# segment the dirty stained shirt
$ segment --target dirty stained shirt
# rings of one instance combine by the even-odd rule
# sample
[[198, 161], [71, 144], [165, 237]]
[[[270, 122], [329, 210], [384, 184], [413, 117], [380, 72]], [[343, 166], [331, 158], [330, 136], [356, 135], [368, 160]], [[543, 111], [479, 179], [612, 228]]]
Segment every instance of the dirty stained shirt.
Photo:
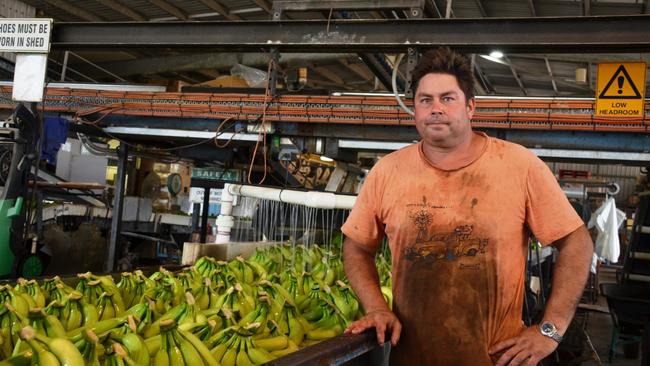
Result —
[[346, 236], [375, 250], [384, 236], [388, 237], [392, 258], [394, 309], [403, 326], [400, 342], [391, 352], [391, 365], [493, 365], [487, 350], [493, 345], [519, 334], [523, 328], [522, 315], [525, 263], [530, 232], [545, 246], [571, 233], [584, 224], [569, 203], [549, 168], [525, 147], [483, 135], [486, 141], [483, 151], [465, 166], [455, 170], [441, 170], [430, 163], [423, 154], [421, 142], [407, 147], [383, 157], [368, 175], [354, 207], [342, 230]]

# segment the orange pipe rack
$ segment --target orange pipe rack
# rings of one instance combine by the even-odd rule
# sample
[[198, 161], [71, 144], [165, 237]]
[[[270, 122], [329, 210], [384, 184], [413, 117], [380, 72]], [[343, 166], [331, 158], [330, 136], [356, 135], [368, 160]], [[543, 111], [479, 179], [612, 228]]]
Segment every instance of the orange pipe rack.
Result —
[[[414, 125], [413, 118], [401, 109], [395, 99], [389, 96], [323, 96], [289, 95], [280, 96], [265, 103], [264, 95], [193, 93], [146, 92], [111, 91], [59, 88], [47, 88], [44, 99], [45, 111], [72, 113], [81, 117], [95, 115], [102, 117], [108, 114], [180, 118], [212, 118], [217, 119], [232, 118], [237, 120], [254, 121], [258, 119], [266, 106], [266, 120], [273, 122], [331, 123], [387, 125]], [[561, 99], [499, 99], [482, 98], [477, 100], [476, 112], [472, 122], [474, 127], [515, 129], [568, 130], [577, 131], [648, 132], [650, 103], [645, 104], [646, 114], [642, 117], [604, 117], [594, 116], [593, 101]], [[15, 104], [11, 99], [11, 86], [1, 86], [0, 91], [0, 109], [13, 109]]]

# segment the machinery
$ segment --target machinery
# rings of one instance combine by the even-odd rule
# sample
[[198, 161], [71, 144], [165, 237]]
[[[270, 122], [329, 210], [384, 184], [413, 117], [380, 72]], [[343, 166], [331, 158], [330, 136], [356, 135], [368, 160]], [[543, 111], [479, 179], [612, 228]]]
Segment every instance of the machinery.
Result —
[[31, 167], [37, 159], [37, 150], [41, 127], [38, 116], [25, 105], [19, 104], [14, 111], [11, 118], [0, 131], [0, 141], [6, 143], [12, 143], [11, 158], [5, 184], [0, 197], [0, 277], [33, 277], [41, 275], [43, 270], [42, 254], [39, 254], [37, 249], [38, 241], [36, 237], [28, 237], [25, 233], [25, 223], [30, 222], [29, 213], [30, 201], [29, 196], [32, 192], [29, 188], [29, 180]]

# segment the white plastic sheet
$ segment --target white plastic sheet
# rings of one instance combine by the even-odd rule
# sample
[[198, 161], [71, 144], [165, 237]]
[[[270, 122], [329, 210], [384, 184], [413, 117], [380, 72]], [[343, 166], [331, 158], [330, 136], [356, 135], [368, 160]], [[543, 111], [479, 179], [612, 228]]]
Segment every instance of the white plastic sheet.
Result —
[[[620, 253], [620, 245], [618, 233], [619, 226], [625, 221], [625, 213], [616, 208], [615, 200], [610, 197], [593, 214], [588, 224], [588, 228], [596, 227], [598, 233], [595, 245], [594, 261], [596, 260], [596, 256], [601, 259], [605, 259], [613, 263], [617, 263]], [[595, 263], [592, 264], [592, 272], [595, 272]]]

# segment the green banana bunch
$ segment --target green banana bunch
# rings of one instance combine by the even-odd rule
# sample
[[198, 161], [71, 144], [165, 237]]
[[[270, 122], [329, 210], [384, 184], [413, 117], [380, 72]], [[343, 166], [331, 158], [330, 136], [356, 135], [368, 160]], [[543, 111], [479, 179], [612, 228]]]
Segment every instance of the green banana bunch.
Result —
[[19, 348], [20, 339], [18, 336], [20, 329], [27, 325], [27, 319], [20, 314], [9, 304], [5, 302], [4, 306], [0, 306], [0, 337], [3, 341], [0, 345], [0, 356], [4, 359], [12, 356]]
[[61, 365], [58, 358], [56, 357], [54, 353], [50, 352], [48, 348], [44, 345], [40, 343], [33, 338], [29, 338], [24, 341], [32, 351], [33, 357], [30, 363], [34, 365], [45, 366], [57, 366]]
[[135, 303], [139, 302], [139, 298], [136, 299], [136, 289], [135, 280], [133, 274], [129, 272], [122, 272], [121, 275], [120, 280], [116, 285], [124, 302], [125, 308], [131, 308]]
[[[54, 276], [53, 278], [45, 279], [41, 287], [44, 295], [46, 304], [50, 302], [55, 299], [62, 300], [64, 294], [69, 292], [74, 289], [63, 282], [59, 276]], [[52, 291], [58, 292], [59, 297], [53, 297]]]
[[137, 325], [135, 328], [135, 332], [143, 336], [145, 332], [154, 322], [155, 316], [154, 312], [155, 306], [155, 302], [149, 300], [145, 303], [139, 303], [135, 305], [128, 309], [125, 313], [126, 317], [131, 316], [137, 321]]
[[[25, 326], [20, 332], [20, 338], [27, 342], [32, 348], [35, 355], [39, 356], [39, 352], [46, 358], [42, 361], [39, 357], [39, 365], [47, 366], [52, 365], [75, 366], [84, 366], [84, 360], [80, 353], [71, 341], [65, 338], [51, 338], [36, 332], [31, 326]], [[49, 352], [55, 356], [54, 358], [50, 357], [45, 351]], [[46, 359], [48, 363], [43, 363]]]
[[210, 273], [216, 270], [225, 271], [228, 267], [227, 262], [223, 261], [218, 261], [211, 257], [203, 256], [205, 257], [198, 258], [193, 267], [202, 277], [209, 277]]
[[[29, 295], [23, 294], [22, 295], [14, 291], [12, 287], [8, 285], [0, 286], [0, 304], [7, 304], [11, 306], [15, 311], [23, 317], [26, 317], [28, 313], [30, 308], [35, 306], [34, 302]], [[30, 306], [29, 299], [31, 302], [34, 306]]]
[[211, 279], [211, 284], [214, 290], [219, 294], [224, 293], [227, 289], [231, 287], [236, 283], [236, 279], [232, 273], [229, 269], [221, 269], [217, 268], [208, 274], [207, 278]]
[[244, 286], [240, 283], [236, 283], [233, 287], [235, 291], [233, 292], [232, 296], [231, 309], [238, 315], [240, 319], [244, 317], [249, 313], [254, 310], [256, 304], [255, 300], [252, 295], [252, 288], [248, 287], [251, 290], [246, 290]]
[[195, 298], [197, 305], [201, 310], [205, 310], [216, 306], [219, 296], [212, 286], [212, 282], [210, 278], [205, 278], [197, 288], [192, 292]]
[[145, 344], [144, 339], [137, 334], [132, 332], [128, 332], [124, 334], [120, 334], [116, 332], [111, 332], [109, 336], [110, 339], [120, 344], [127, 352], [129, 357], [138, 364], [143, 365], [150, 365], [150, 357], [149, 352]]
[[28, 325], [37, 332], [51, 338], [65, 338], [67, 335], [66, 330], [59, 320], [59, 319], [52, 315], [47, 314], [42, 308], [34, 308], [29, 311], [28, 318]]
[[[101, 282], [98, 280], [87, 279], [84, 275], [75, 288], [75, 290], [81, 293], [84, 301], [93, 305], [97, 306], [99, 298], [104, 291], [101, 286]], [[81, 274], [77, 276], [82, 276]]]
[[250, 312], [239, 320], [238, 325], [244, 328], [248, 328], [250, 330], [251, 325], [255, 330], [255, 334], [259, 331], [263, 332], [267, 325], [267, 321], [268, 315], [270, 311], [271, 306], [269, 298], [266, 296], [261, 296], [254, 310]]
[[173, 307], [172, 302], [174, 295], [173, 290], [171, 285], [167, 284], [157, 284], [156, 286], [147, 290], [144, 295], [140, 301], [147, 303], [152, 300], [155, 303], [154, 310], [157, 319], [168, 311]]
[[217, 323], [214, 319], [209, 319], [205, 324], [201, 324], [190, 331], [196, 336], [203, 342], [207, 341], [211, 337], [217, 332], [224, 328], [220, 323], [219, 327]]
[[[353, 321], [359, 319], [362, 315], [360, 311], [360, 304], [359, 300], [354, 292], [351, 287], [346, 284], [342, 281], [338, 280], [336, 290], [332, 292], [335, 293], [338, 299], [334, 298], [334, 304], [340, 309], [347, 321]], [[345, 304], [348, 308], [347, 312], [341, 308], [345, 308]], [[341, 301], [344, 305], [338, 306]]]
[[124, 308], [121, 307], [121, 302], [117, 301], [115, 297], [116, 294], [112, 292], [103, 292], [99, 297], [97, 301], [97, 309], [99, 320], [105, 320], [113, 318], [120, 316], [124, 313]]
[[46, 303], [45, 295], [38, 284], [37, 280], [27, 280], [23, 278], [19, 278], [15, 287], [14, 286], [14, 291], [20, 294], [24, 294], [29, 296], [33, 301], [35, 307], [45, 307]]
[[49, 302], [56, 301], [63, 303], [67, 297], [74, 289], [62, 283], [56, 283], [50, 292], [49, 290], [48, 300]]
[[233, 260], [228, 263], [228, 267], [231, 272], [237, 281], [237, 282], [241, 283], [252, 284], [255, 280], [255, 274], [253, 270], [240, 255]]
[[162, 316], [161, 321], [165, 319], [172, 319], [178, 324], [191, 323], [202, 324], [207, 322], [207, 318], [201, 311], [190, 292], [186, 292], [185, 295], [186, 301], [171, 309], [166, 314]]
[[267, 296], [271, 305], [271, 315], [274, 319], [278, 317], [284, 306], [284, 304], [288, 302], [290, 305], [295, 306], [295, 301], [291, 294], [283, 287], [277, 283], [273, 283], [265, 279], [260, 281], [259, 282], [257, 288], [257, 296]]
[[93, 366], [100, 366], [100, 354], [104, 355], [100, 342], [99, 337], [91, 330], [86, 330], [83, 334], [83, 339], [75, 343], [75, 346], [79, 351], [86, 365]]
[[257, 248], [253, 254], [248, 260], [251, 263], [255, 263], [263, 268], [266, 273], [276, 273], [279, 267], [278, 262], [274, 259], [281, 256], [274, 255], [269, 249], [263, 248]]
[[219, 362], [221, 366], [235, 366], [238, 353], [241, 342], [241, 336], [235, 332], [234, 327], [224, 330], [223, 334], [220, 338], [221, 341], [210, 350], [212, 357]]
[[304, 339], [305, 334], [311, 327], [305, 319], [298, 313], [296, 308], [291, 306], [285, 306], [279, 319], [275, 320], [275, 325], [279, 334], [285, 335], [297, 345], [300, 345]]
[[207, 348], [197, 337], [190, 333], [179, 329], [175, 321], [171, 319], [163, 319], [160, 324], [160, 332], [161, 342], [160, 347], [153, 357], [153, 364], [158, 365], [194, 365], [199, 366], [204, 365], [217, 366], [218, 363]]
[[[69, 332], [83, 326], [91, 325], [95, 323], [100, 319], [96, 308], [92, 305], [84, 302], [81, 294], [77, 291], [73, 290], [67, 297], [60, 312], [60, 319], [67, 332]], [[52, 302], [53, 305], [56, 302]]]
[[190, 290], [190, 291], [199, 286], [203, 282], [203, 277], [195, 268], [191, 267], [186, 267], [176, 273], [176, 276], [184, 287], [184, 291]]
[[114, 343], [108, 348], [109, 352], [105, 362], [105, 366], [147, 366], [142, 364], [138, 363], [130, 357], [126, 350], [118, 343]]
[[296, 300], [296, 304], [298, 308], [305, 318], [310, 321], [313, 321], [320, 318], [322, 316], [320, 304], [321, 302], [321, 286], [315, 282], [314, 284], [309, 292], [302, 296], [299, 296]]

